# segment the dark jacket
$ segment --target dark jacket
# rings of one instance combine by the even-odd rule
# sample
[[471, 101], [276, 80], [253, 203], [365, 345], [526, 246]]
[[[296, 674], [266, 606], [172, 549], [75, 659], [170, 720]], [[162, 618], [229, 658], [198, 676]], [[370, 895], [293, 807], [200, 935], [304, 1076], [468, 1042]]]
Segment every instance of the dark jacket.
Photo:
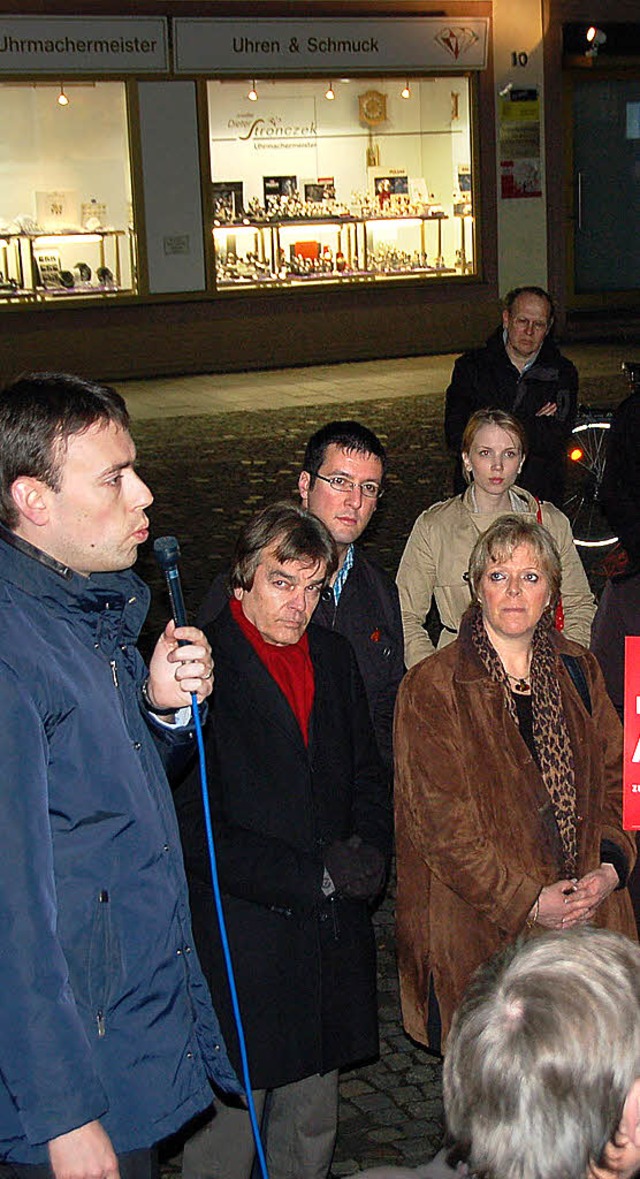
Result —
[[[134, 644], [148, 608], [148, 588], [131, 572], [80, 577], [4, 531], [0, 540], [0, 682], [2, 789], [0, 793], [0, 823], [5, 836], [0, 868], [0, 1157], [31, 1164], [47, 1161], [46, 1141], [99, 1117], [117, 1152], [151, 1146], [210, 1104], [209, 1074], [225, 1088], [237, 1088], [195, 952], [186, 952], [192, 944], [187, 892], [175, 814], [165, 774], [138, 693], [146, 670]], [[157, 735], [162, 742], [185, 741], [164, 731]]]
[[[459, 458], [464, 429], [472, 413], [482, 408], [495, 407], [512, 414], [522, 422], [528, 438], [528, 456], [518, 480], [519, 485], [541, 499], [551, 501], [561, 508], [563, 501], [567, 443], [577, 418], [578, 375], [574, 365], [562, 355], [552, 339], [547, 336], [533, 365], [521, 374], [508, 357], [503, 340], [503, 328], [499, 327], [489, 338], [484, 347], [464, 353], [455, 363], [451, 383], [446, 393], [445, 430], [447, 444], [458, 456], [454, 491], [459, 492], [465, 489]], [[556, 402], [558, 408], [554, 416], [536, 417], [538, 411], [546, 402]]]
[[[393, 714], [397, 690], [404, 673], [403, 654], [403, 637], [398, 592], [393, 580], [355, 546], [354, 563], [343, 588], [336, 608], [331, 590], [326, 590], [314, 613], [313, 622], [346, 637], [352, 645], [364, 685], [379, 752], [390, 779], [392, 772], [392, 736]], [[205, 626], [216, 618], [227, 601], [224, 576], [219, 576], [213, 582], [204, 600], [198, 616], [198, 625]]]
[[607, 581], [600, 600], [592, 628], [591, 649], [596, 656], [602, 670], [609, 695], [619, 716], [623, 721], [624, 705], [625, 640], [627, 635], [640, 635], [640, 570], [629, 574], [624, 574]]
[[[215, 685], [206, 734], [209, 789], [221, 887], [245, 1031], [253, 1086], [271, 1088], [369, 1057], [377, 1052], [375, 949], [369, 912], [365, 901], [325, 900], [321, 892], [325, 847], [356, 833], [386, 855], [390, 847], [391, 816], [384, 776], [376, 751], [360, 677], [348, 643], [312, 624], [307, 631], [316, 684], [307, 749], [290, 706], [227, 608], [207, 630], [215, 660]], [[215, 916], [205, 844], [199, 783], [195, 771], [177, 791], [176, 800], [188, 874], [196, 939], [204, 970], [213, 988], [232, 1059], [238, 1059]]]
[[403, 635], [398, 590], [392, 579], [355, 546], [354, 561], [336, 607], [332, 592], [324, 592], [313, 618], [315, 624], [334, 630], [348, 639], [354, 650], [359, 670], [363, 680], [380, 755], [391, 777], [393, 764], [392, 732], [394, 707], [398, 688], [404, 673]]
[[[560, 839], [543, 780], [519, 730], [506, 709], [502, 685], [492, 681], [471, 643], [467, 614], [456, 641], [409, 670], [400, 689], [395, 722], [396, 754], [397, 942], [404, 1024], [413, 1039], [427, 1041], [427, 998], [432, 978], [445, 1034], [474, 969], [526, 930], [526, 918], [541, 889], [564, 876]], [[583, 648], [553, 631], [552, 640], [558, 649], [557, 672], [574, 761], [578, 826], [578, 877], [600, 865], [602, 845], [612, 845], [630, 866], [635, 862], [635, 839], [622, 830], [622, 729], [606, 692], [596, 659]], [[594, 924], [637, 938], [628, 890], [623, 888], [612, 893], [595, 912]], [[589, 714], [560, 656], [561, 651], [578, 657], [586, 678], [592, 710]]]
[[640, 390], [627, 397], [615, 411], [608, 435], [606, 462], [603, 475], [602, 494], [603, 507], [609, 523], [617, 534], [624, 548], [635, 563], [640, 563]]

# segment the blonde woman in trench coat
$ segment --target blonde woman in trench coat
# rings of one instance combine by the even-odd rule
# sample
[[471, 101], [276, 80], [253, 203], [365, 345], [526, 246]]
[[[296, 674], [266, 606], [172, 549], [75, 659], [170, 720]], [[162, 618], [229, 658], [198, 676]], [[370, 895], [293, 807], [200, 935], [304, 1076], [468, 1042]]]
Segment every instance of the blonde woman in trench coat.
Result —
[[437, 644], [440, 649], [455, 639], [461, 619], [471, 600], [467, 574], [470, 553], [478, 537], [500, 516], [506, 513], [517, 513], [532, 521], [540, 519], [556, 541], [562, 566], [564, 635], [588, 647], [595, 610], [595, 604], [567, 517], [551, 503], [539, 502], [516, 482], [526, 456], [526, 436], [521, 423], [504, 411], [490, 408], [477, 411], [468, 422], [462, 442], [463, 469], [470, 485], [465, 493], [433, 505], [418, 516], [406, 544], [397, 573], [404, 637], [405, 663], [408, 668], [434, 652], [434, 646], [423, 625], [434, 598], [443, 628]]

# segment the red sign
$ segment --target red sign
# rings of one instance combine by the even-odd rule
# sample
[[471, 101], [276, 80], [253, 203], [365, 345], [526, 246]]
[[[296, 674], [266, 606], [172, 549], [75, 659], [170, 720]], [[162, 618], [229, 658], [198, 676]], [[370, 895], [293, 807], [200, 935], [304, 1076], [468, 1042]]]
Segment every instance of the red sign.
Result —
[[625, 677], [624, 722], [623, 784], [623, 826], [625, 830], [640, 830], [640, 636], [627, 636], [625, 640]]

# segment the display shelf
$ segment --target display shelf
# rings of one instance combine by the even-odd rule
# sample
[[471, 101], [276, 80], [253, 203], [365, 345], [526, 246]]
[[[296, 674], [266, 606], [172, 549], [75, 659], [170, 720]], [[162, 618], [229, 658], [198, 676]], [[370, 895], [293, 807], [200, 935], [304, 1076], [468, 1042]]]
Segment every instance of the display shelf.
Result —
[[382, 215], [369, 216], [347, 215], [254, 220], [248, 218], [234, 222], [215, 222], [212, 229], [218, 289], [255, 286], [284, 286], [367, 281], [395, 278], [435, 277], [469, 272], [472, 268], [473, 231], [468, 235], [466, 223], [473, 220], [471, 216], [460, 217], [461, 236], [459, 248], [449, 247], [449, 257], [444, 249], [443, 226], [451, 219], [441, 211], [419, 215]]
[[[74, 298], [101, 298], [132, 292], [135, 272], [134, 240], [130, 231], [121, 229], [98, 229], [90, 231], [8, 233], [0, 236], [0, 301], [56, 301]], [[121, 255], [123, 239], [127, 246], [125, 258]]]

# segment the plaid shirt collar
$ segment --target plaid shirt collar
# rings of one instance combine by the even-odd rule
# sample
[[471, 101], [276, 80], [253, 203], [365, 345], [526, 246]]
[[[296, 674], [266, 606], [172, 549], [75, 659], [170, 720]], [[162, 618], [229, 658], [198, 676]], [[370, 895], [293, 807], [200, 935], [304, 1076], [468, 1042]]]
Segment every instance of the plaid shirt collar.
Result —
[[354, 564], [354, 545], [350, 544], [348, 548], [342, 565], [338, 572], [332, 588], [335, 603], [337, 606], [341, 594], [348, 576]]

